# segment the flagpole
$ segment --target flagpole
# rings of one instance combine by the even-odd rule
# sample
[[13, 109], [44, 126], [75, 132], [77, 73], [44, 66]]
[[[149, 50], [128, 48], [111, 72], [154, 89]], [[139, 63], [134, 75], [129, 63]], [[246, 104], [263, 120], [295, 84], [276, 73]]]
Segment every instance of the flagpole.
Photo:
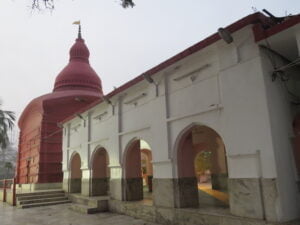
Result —
[[79, 26], [78, 29], [78, 39], [82, 39], [81, 30], [81, 24], [80, 20], [74, 22], [72, 23]]
[[82, 39], [81, 32], [81, 24], [79, 24], [78, 33], [78, 39]]

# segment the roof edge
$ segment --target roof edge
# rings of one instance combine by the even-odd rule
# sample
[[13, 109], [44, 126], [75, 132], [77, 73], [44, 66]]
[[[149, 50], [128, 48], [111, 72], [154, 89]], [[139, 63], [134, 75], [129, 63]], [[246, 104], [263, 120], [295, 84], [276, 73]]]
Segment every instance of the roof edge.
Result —
[[[119, 93], [138, 83], [144, 79], [144, 74], [151, 76], [164, 69], [192, 54], [216, 42], [221, 39], [221, 38], [217, 32], [186, 49], [173, 56], [143, 73], [132, 79], [106, 95], [109, 99], [110, 98]], [[271, 23], [270, 18], [266, 16], [260, 12], [256, 12], [256, 13], [248, 15], [224, 28], [232, 33], [233, 33], [243, 28], [248, 25], [252, 24], [256, 24], [260, 22], [265, 23]], [[103, 102], [103, 98], [88, 105], [77, 112], [78, 113], [82, 113], [102, 102]], [[75, 115], [71, 115], [59, 123], [65, 123], [75, 117]]]

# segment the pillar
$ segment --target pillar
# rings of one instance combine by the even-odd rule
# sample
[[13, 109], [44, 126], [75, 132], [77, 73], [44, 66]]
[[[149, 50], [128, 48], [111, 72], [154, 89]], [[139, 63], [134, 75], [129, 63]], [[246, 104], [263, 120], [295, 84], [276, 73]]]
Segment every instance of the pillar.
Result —
[[89, 168], [83, 168], [81, 169], [82, 171], [81, 188], [81, 194], [84, 196], [90, 196], [91, 191], [90, 190], [90, 185], [91, 181], [90, 183], [91, 172]]

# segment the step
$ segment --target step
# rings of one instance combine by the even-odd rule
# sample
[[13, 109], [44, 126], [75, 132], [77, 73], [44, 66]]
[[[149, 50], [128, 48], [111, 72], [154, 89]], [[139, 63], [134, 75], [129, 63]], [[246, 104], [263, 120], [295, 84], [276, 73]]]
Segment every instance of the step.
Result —
[[48, 202], [36, 203], [21, 205], [18, 206], [18, 208], [29, 208], [36, 207], [47, 206], [61, 204], [71, 203], [71, 201], [69, 200], [64, 200], [62, 201]]
[[42, 195], [53, 194], [64, 193], [64, 191], [62, 190], [45, 190], [43, 191], [28, 192], [26, 193], [18, 193], [17, 192], [16, 197], [24, 197], [29, 196]]
[[78, 204], [85, 205], [91, 207], [97, 208], [101, 208], [105, 209], [108, 208], [108, 204], [109, 196], [92, 196], [94, 197], [83, 196], [79, 194], [71, 194], [70, 193], [69, 198], [73, 203]]
[[104, 197], [102, 198], [92, 198], [92, 199], [88, 201], [87, 206], [91, 207], [95, 207], [105, 209], [109, 208], [108, 207], [108, 198]]
[[108, 210], [99, 209], [101, 208], [92, 207], [80, 204], [76, 204], [74, 203], [68, 208], [70, 209], [77, 212], [85, 214], [92, 214], [102, 212], [104, 212]]
[[17, 200], [19, 201], [28, 200], [39, 199], [44, 198], [61, 197], [66, 195], [62, 192], [60, 193], [54, 193], [48, 194], [38, 195], [34, 195], [28, 196], [30, 195], [22, 196], [17, 196]]
[[18, 205], [22, 205], [36, 203], [49, 202], [60, 201], [67, 200], [69, 199], [65, 196], [58, 196], [60, 197], [44, 198], [37, 199], [23, 200], [19, 201], [18, 199], [17, 203]]

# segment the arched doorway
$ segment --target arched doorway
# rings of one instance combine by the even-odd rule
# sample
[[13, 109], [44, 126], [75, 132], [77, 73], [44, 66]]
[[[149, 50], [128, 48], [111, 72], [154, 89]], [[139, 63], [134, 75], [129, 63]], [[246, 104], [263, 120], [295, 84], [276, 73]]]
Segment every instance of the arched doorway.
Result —
[[103, 148], [99, 148], [93, 153], [92, 160], [92, 169], [91, 190], [91, 196], [103, 196], [108, 194], [109, 186], [110, 172], [108, 167], [109, 161], [109, 159], [107, 151]]
[[200, 125], [194, 125], [186, 130], [178, 139], [177, 154], [178, 189], [177, 207], [186, 207], [211, 206], [218, 206], [227, 207], [229, 203], [228, 194], [228, 177], [225, 147], [222, 139], [216, 131], [206, 126]]
[[123, 188], [124, 186], [124, 200], [129, 201], [147, 200], [147, 203], [152, 203], [152, 181], [153, 175], [152, 156], [151, 149], [147, 142], [143, 140], [137, 139], [130, 143], [128, 147], [125, 152], [124, 159], [125, 170]]
[[81, 163], [81, 159], [79, 154], [78, 153], [74, 153], [71, 159], [70, 169], [71, 169], [70, 189], [70, 193], [81, 193], [81, 184], [82, 178]]

